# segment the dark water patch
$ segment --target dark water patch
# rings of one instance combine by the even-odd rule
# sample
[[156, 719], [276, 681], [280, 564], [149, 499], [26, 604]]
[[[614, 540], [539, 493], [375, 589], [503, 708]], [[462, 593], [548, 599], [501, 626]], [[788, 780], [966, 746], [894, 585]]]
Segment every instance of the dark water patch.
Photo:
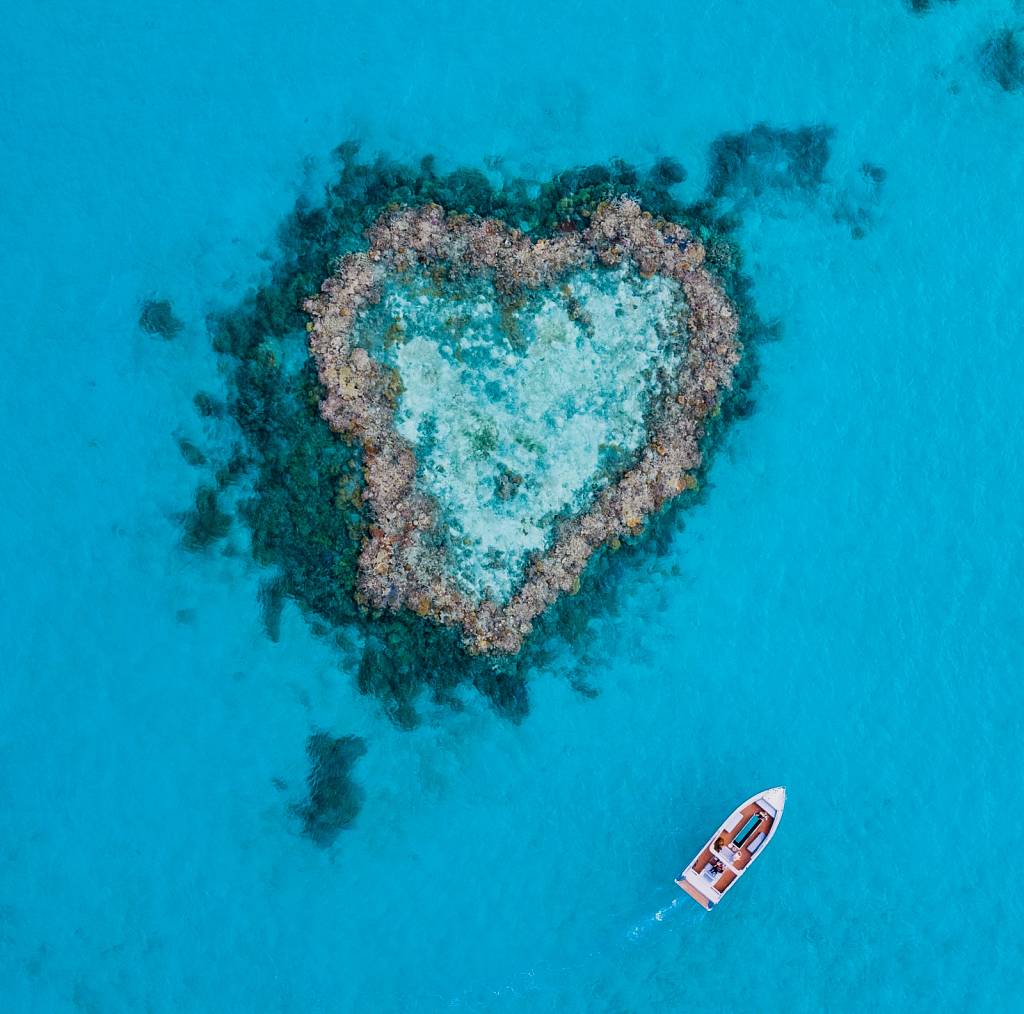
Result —
[[320, 847], [329, 847], [341, 832], [352, 825], [363, 804], [364, 792], [352, 776], [352, 767], [366, 752], [365, 742], [359, 737], [350, 735], [335, 738], [323, 731], [316, 731], [307, 739], [306, 750], [311, 767], [307, 779], [308, 800], [293, 806], [293, 811], [303, 822], [303, 834]]
[[985, 42], [979, 53], [979, 61], [982, 72], [986, 78], [997, 85], [1004, 91], [1010, 93], [1024, 89], [1024, 29], [1007, 27], [994, 32]]
[[143, 302], [140, 312], [139, 321], [140, 328], [148, 334], [161, 337], [166, 340], [172, 340], [180, 333], [184, 325], [175, 315], [170, 301], [163, 299], [148, 299]]
[[257, 593], [262, 624], [269, 639], [275, 643], [279, 642], [282, 613], [287, 596], [287, 582], [285, 578], [279, 575], [262, 582]]
[[745, 132], [723, 134], [712, 143], [709, 155], [708, 193], [713, 198], [742, 195], [757, 197], [770, 190], [795, 191], [814, 191], [822, 185], [835, 129], [825, 125], [802, 126], [794, 129], [773, 127], [761, 122]]
[[251, 463], [249, 458], [241, 447], [236, 446], [227, 460], [217, 467], [215, 474], [216, 485], [219, 490], [223, 490], [234, 484], [241, 476], [245, 474]]
[[880, 203], [887, 173], [884, 168], [873, 163], [863, 162], [857, 177], [842, 190], [835, 195], [833, 207], [833, 220], [848, 226], [853, 239], [863, 239], [873, 224], [877, 209]]
[[[646, 536], [623, 543], [620, 552], [604, 551], [587, 568], [578, 595], [562, 597], [540, 620], [523, 650], [515, 658], [467, 656], [459, 636], [412, 613], [371, 612], [360, 605], [353, 594], [365, 524], [361, 451], [338, 437], [320, 417], [321, 388], [307, 353], [303, 300], [316, 293], [338, 255], [365, 246], [363, 231], [389, 203], [439, 203], [450, 211], [486, 214], [535, 234], [583, 228], [600, 202], [625, 194], [638, 198], [647, 210], [689, 226], [703, 241], [709, 262], [739, 309], [745, 354], [731, 395], [706, 430], [704, 472], [728, 421], [751, 414], [757, 343], [769, 330], [756, 315], [734, 235], [740, 217], [726, 214], [711, 194], [696, 204], [684, 205], [671, 191], [687, 175], [680, 162], [664, 156], [643, 170], [620, 160], [568, 169], [546, 180], [511, 178], [490, 182], [500, 163], [491, 163], [492, 177], [472, 168], [441, 173], [429, 155], [412, 166], [383, 157], [363, 161], [355, 144], [344, 144], [334, 152], [335, 172], [318, 200], [301, 197], [278, 230], [278, 246], [266, 278], [242, 303], [208, 318], [210, 340], [219, 357], [227, 393], [224, 403], [200, 391], [194, 407], [205, 418], [230, 418], [240, 440], [229, 453], [209, 464], [212, 482], [203, 482], [185, 522], [184, 545], [201, 550], [226, 537], [232, 523], [221, 502], [225, 489], [233, 486], [234, 508], [249, 532], [252, 559], [270, 571], [258, 594], [261, 618], [269, 638], [279, 639], [282, 603], [291, 598], [306, 617], [313, 633], [335, 645], [362, 692], [375, 696], [391, 719], [405, 728], [417, 723], [422, 702], [460, 709], [462, 688], [474, 688], [505, 718], [520, 722], [529, 712], [528, 675], [540, 667], [562, 666], [571, 684], [587, 697], [597, 690], [579, 675], [591, 664], [587, 645], [599, 642], [600, 617], [619, 610], [628, 569], [667, 552], [681, 524], [682, 502], [648, 523]], [[821, 174], [807, 153], [794, 178], [811, 181]], [[495, 495], [515, 496], [515, 476], [497, 479]], [[780, 133], [792, 153], [815, 144], [794, 141]], [[696, 504], [704, 494], [699, 491], [679, 499]]]
[[183, 437], [177, 437], [177, 444], [180, 452], [185, 461], [191, 466], [196, 467], [200, 467], [207, 464], [207, 457], [197, 445], [187, 438]]
[[861, 164], [861, 172], [863, 176], [877, 186], [881, 186], [886, 181], [887, 175], [886, 170], [882, 167], [866, 161]]
[[537, 657], [529, 650], [513, 658], [467, 655], [456, 632], [407, 615], [386, 613], [369, 616], [374, 623], [358, 666], [357, 683], [361, 693], [374, 695], [382, 702], [388, 716], [401, 727], [412, 728], [419, 723], [417, 702], [425, 690], [431, 703], [459, 710], [463, 707], [456, 690], [465, 685], [471, 686], [485, 698], [500, 715], [514, 722], [522, 720], [529, 712], [527, 674]]
[[949, 6], [957, 2], [957, 0], [904, 0], [905, 6], [911, 11], [916, 14], [924, 14], [941, 5]]
[[657, 159], [649, 171], [648, 178], [652, 186], [659, 186], [665, 188], [684, 182], [688, 176], [686, 169], [679, 160], [666, 156]]
[[196, 490], [193, 508], [184, 515], [182, 540], [184, 547], [192, 551], [200, 551], [208, 548], [218, 541], [226, 537], [231, 528], [232, 516], [221, 509], [216, 488], [203, 485]]
[[183, 625], [189, 625], [195, 622], [196, 614], [195, 610], [191, 608], [178, 608], [175, 613], [176, 622]]
[[858, 171], [845, 170], [839, 183], [834, 180], [830, 169], [835, 129], [822, 124], [782, 129], [762, 123], [747, 131], [723, 134], [710, 145], [706, 201], [727, 231], [735, 225], [729, 214], [740, 216], [752, 205], [775, 209], [788, 199], [797, 200], [804, 208], [814, 205], [848, 228], [852, 238], [861, 239], [869, 232], [876, 216], [886, 176], [885, 168], [870, 162], [862, 162]]
[[197, 391], [193, 398], [193, 403], [197, 412], [204, 418], [214, 419], [218, 419], [223, 417], [227, 408], [224, 403], [207, 392], [201, 391]]

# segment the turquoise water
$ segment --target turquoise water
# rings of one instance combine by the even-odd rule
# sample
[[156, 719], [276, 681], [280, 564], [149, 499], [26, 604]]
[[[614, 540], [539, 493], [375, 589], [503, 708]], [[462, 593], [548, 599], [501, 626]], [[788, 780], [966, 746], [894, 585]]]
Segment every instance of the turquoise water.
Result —
[[[563, 283], [587, 318], [585, 323], [572, 319], [560, 293], [544, 293], [510, 314], [517, 337], [514, 345], [504, 327], [494, 284], [484, 282], [466, 293], [461, 282], [457, 298], [439, 294], [427, 301], [425, 278], [386, 287], [378, 312], [371, 312], [355, 333], [370, 347], [398, 323], [397, 335], [380, 357], [398, 371], [402, 386], [395, 413], [397, 428], [422, 461], [422, 482], [446, 517], [455, 574], [468, 594], [486, 593], [504, 603], [521, 580], [528, 551], [545, 551], [551, 526], [544, 519], [572, 506], [592, 503], [595, 474], [600, 481], [608, 467], [602, 459], [621, 457], [646, 443], [645, 413], [651, 393], [662, 395], [656, 367], [673, 377], [686, 347], [678, 319], [687, 306], [680, 285], [661, 278], [643, 279], [620, 270], [603, 276], [591, 270], [572, 275]], [[518, 483], [502, 496], [498, 491], [503, 476], [514, 476]]]
[[[977, 54], [993, 31], [1024, 21], [1012, 2], [942, 3], [917, 16], [900, 3], [400, 4], [378, 1], [340, 5], [41, 5], [5, 10], [7, 52], [0, 66], [0, 214], [7, 355], [0, 385], [4, 421], [0, 729], [0, 985], [9, 1011], [721, 1011], [752, 995], [764, 1010], [1012, 1010], [1024, 957], [1024, 895], [1014, 874], [1015, 814], [1020, 811], [1022, 504], [1021, 134], [1024, 98], [986, 77]], [[180, 522], [197, 480], [174, 441], [182, 435], [209, 447], [228, 437], [192, 411], [193, 391], [220, 385], [204, 315], [241, 297], [273, 255], [276, 223], [344, 137], [409, 160], [433, 151], [446, 166], [502, 156], [501, 173], [538, 175], [617, 154], [640, 163], [668, 152], [689, 168], [684, 195], [702, 193], [709, 144], [758, 123], [835, 128], [822, 187], [749, 186], [734, 191], [755, 299], [781, 336], [762, 348], [755, 411], [731, 430], [711, 469], [708, 495], [659, 555], [623, 569], [618, 613], [593, 621], [583, 695], [554, 673], [531, 677], [529, 716], [514, 725], [468, 692], [462, 712], [425, 707], [419, 728], [397, 729], [290, 604], [277, 643], [264, 636], [256, 594], [264, 574], [243, 555], [183, 553]], [[681, 902], [671, 880], [725, 813], [754, 790], [783, 782], [790, 793], [784, 822], [756, 868], [713, 914]], [[303, 798], [311, 729], [363, 736], [369, 748], [354, 770], [366, 799], [354, 826], [324, 850], [303, 837], [289, 806]], [[166, 343], [138, 329], [140, 300], [169, 297], [185, 328]], [[865, 180], [864, 161], [885, 170], [884, 184]]]

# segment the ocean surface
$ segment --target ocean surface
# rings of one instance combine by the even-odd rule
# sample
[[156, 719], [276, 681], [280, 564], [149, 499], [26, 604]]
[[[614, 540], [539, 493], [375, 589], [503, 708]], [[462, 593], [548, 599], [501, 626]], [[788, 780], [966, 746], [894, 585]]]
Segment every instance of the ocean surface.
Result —
[[[1007, 1011], [1019, 1004], [1024, 948], [1024, 880], [1019, 876], [1024, 580], [1024, 219], [1024, 91], [986, 40], [1024, 24], [1020, 3], [937, 1], [915, 14], [901, 0], [561, 3], [393, 2], [3, 3], [4, 55], [0, 63], [0, 307], [6, 351], [0, 377], [0, 1004], [5, 1012], [787, 1011]], [[265, 636], [257, 595], [264, 573], [243, 554], [185, 552], [180, 524], [197, 482], [176, 438], [210, 448], [218, 434], [192, 409], [193, 392], [223, 387], [204, 319], [254, 286], [274, 254], [277, 224], [342, 140], [358, 138], [367, 152], [535, 177], [617, 155], [641, 165], [667, 153], [689, 170], [681, 195], [700, 197], [714, 140], [758, 125], [833, 129], [821, 186], [751, 185], [733, 194], [754, 300], [779, 334], [760, 348], [755, 411], [731, 428], [711, 467], [706, 501], [687, 512], [665, 550], [621, 569], [616, 612], [593, 619], [583, 695], [556, 671], [532, 673], [527, 717], [512, 723], [470, 691], [460, 712], [425, 705], [417, 728], [399, 729], [357, 685], [350, 667], [289, 603], [277, 643]], [[769, 850], [717, 910], [703, 914], [671, 882], [724, 815], [749, 794], [786, 784], [787, 813]], [[366, 740], [353, 774], [366, 796], [355, 823], [325, 849], [303, 836], [293, 808], [305, 795], [307, 737], [316, 729]], [[168, 342], [138, 327], [144, 298], [169, 298], [184, 328]]]

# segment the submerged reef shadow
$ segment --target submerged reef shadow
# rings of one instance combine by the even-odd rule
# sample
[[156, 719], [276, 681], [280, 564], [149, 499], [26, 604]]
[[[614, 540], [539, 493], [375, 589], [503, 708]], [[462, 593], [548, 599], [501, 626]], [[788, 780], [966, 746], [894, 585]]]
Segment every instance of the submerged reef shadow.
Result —
[[772, 127], [765, 123], [759, 123], [747, 131], [723, 134], [712, 143], [709, 155], [708, 195], [716, 200], [726, 196], [741, 196], [745, 199], [755, 198], [770, 190], [799, 191], [813, 191], [821, 186], [830, 156], [830, 145], [835, 133], [834, 128], [824, 125], [805, 126], [793, 129]]
[[160, 337], [166, 340], [172, 340], [184, 329], [184, 323], [175, 316], [171, 302], [165, 299], [155, 299], [151, 298], [143, 301], [139, 316], [139, 327], [147, 334]]
[[984, 77], [995, 84], [1006, 93], [1013, 93], [1024, 89], [1024, 27], [1005, 27], [991, 34], [981, 48], [978, 57], [981, 70]]
[[862, 239], [870, 229], [885, 181], [885, 169], [864, 161], [858, 173], [851, 173], [839, 184], [830, 180], [826, 172], [831, 162], [835, 128], [824, 124], [805, 125], [793, 128], [773, 126], [762, 122], [745, 131], [723, 134], [710, 145], [707, 187], [708, 199], [716, 205], [720, 214], [727, 208], [741, 215], [754, 204], [766, 210], [775, 203], [795, 200], [823, 205], [835, 221], [848, 227], [853, 239]]
[[352, 776], [352, 767], [366, 752], [366, 744], [360, 737], [349, 735], [336, 738], [323, 731], [314, 731], [307, 740], [306, 751], [310, 766], [306, 781], [308, 794], [306, 801], [292, 805], [292, 812], [302, 820], [302, 834], [322, 848], [330, 847], [341, 832], [352, 825], [363, 804], [364, 791]]
[[[424, 694], [430, 703], [460, 709], [463, 688], [474, 688], [505, 718], [518, 722], [529, 712], [528, 674], [539, 666], [564, 667], [573, 685], [586, 695], [595, 692], [570, 659], [584, 658], [594, 616], [619, 609], [619, 568], [632, 566], [646, 553], [663, 553], [681, 523], [682, 511], [661, 509], [630, 534], [599, 551], [583, 571], [576, 594], [564, 595], [538, 618], [534, 632], [516, 655], [468, 655], [457, 633], [410, 612], [361, 607], [355, 598], [360, 549], [368, 530], [362, 449], [333, 433], [318, 411], [324, 395], [313, 361], [307, 356], [305, 301], [316, 294], [341, 255], [365, 248], [364, 232], [388, 206], [438, 204], [449, 212], [492, 218], [531, 236], [572, 234], [588, 227], [599, 207], [624, 196], [637, 201], [656, 218], [679, 224], [700, 240], [709, 266], [738, 312], [743, 353], [731, 389], [705, 425], [696, 487], [678, 498], [686, 505], [700, 502], [712, 452], [731, 421], [751, 414], [758, 342], [770, 331], [755, 312], [734, 233], [740, 220], [710, 194], [696, 204], [681, 204], [672, 190], [687, 174], [677, 161], [662, 157], [645, 172], [621, 160], [569, 169], [543, 181], [511, 177], [497, 184], [472, 167], [441, 174], [429, 155], [413, 166], [383, 157], [363, 161], [355, 144], [345, 143], [334, 152], [336, 170], [318, 202], [302, 196], [278, 230], [278, 253], [267, 278], [236, 307], [209, 315], [207, 325], [229, 392], [224, 403], [203, 391], [195, 394], [195, 412], [213, 425], [223, 416], [237, 432], [237, 445], [228, 455], [204, 451], [210, 461], [191, 510], [183, 519], [183, 545], [206, 551], [238, 532], [247, 532], [252, 560], [269, 571], [260, 591], [260, 615], [269, 638], [278, 639], [284, 602], [292, 600], [305, 615], [313, 632], [335, 644], [363, 692], [374, 695], [398, 725], [415, 726]], [[812, 187], [823, 175], [829, 131], [767, 133], [764, 127], [745, 143], [733, 134], [714, 149], [716, 189], [727, 191], [751, 173], [758, 154], [783, 143], [797, 163], [793, 179]]]
[[930, 11], [940, 5], [950, 5], [955, 4], [958, 0], [904, 0], [904, 5], [912, 12], [916, 14], [922, 14]]

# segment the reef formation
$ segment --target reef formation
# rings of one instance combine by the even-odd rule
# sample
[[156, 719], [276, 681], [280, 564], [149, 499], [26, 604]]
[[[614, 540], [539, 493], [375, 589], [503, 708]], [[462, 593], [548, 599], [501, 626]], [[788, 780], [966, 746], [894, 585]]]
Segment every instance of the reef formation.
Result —
[[146, 299], [141, 306], [139, 317], [139, 326], [146, 334], [158, 336], [168, 341], [174, 339], [181, 331], [184, 325], [175, 315], [170, 301], [163, 299]]
[[979, 55], [982, 71], [987, 78], [995, 83], [1004, 91], [1010, 93], [1024, 89], [1024, 27], [1004, 27], [993, 33], [985, 42]]
[[340, 832], [352, 825], [363, 803], [363, 790], [354, 780], [351, 773], [353, 766], [366, 752], [365, 741], [353, 735], [334, 737], [324, 731], [316, 731], [308, 737], [306, 747], [310, 768], [307, 778], [308, 799], [292, 806], [292, 812], [302, 820], [303, 834], [322, 847], [331, 845]]
[[[357, 596], [363, 605], [382, 611], [409, 611], [457, 631], [470, 654], [515, 655], [541, 614], [561, 596], [578, 590], [584, 570], [596, 550], [637, 532], [667, 501], [696, 486], [706, 419], [718, 412], [741, 357], [738, 312], [706, 262], [706, 247], [686, 226], [646, 211], [635, 198], [620, 193], [588, 210], [588, 225], [534, 237], [497, 218], [448, 212], [438, 203], [388, 208], [367, 230], [368, 249], [343, 256], [316, 296], [306, 301], [310, 347], [324, 392], [319, 410], [335, 432], [361, 445], [365, 484], [360, 498], [370, 514], [358, 558]], [[560, 496], [551, 497], [551, 461], [524, 478], [499, 452], [497, 426], [483, 448], [430, 474], [417, 450], [418, 436], [436, 437], [437, 411], [418, 412], [418, 425], [401, 427], [414, 413], [400, 404], [415, 371], [398, 369], [394, 347], [419, 346], [419, 398], [459, 361], [468, 353], [516, 364], [516, 340], [523, 359], [545, 338], [552, 358], [608, 344], [610, 333], [629, 353], [614, 367], [592, 356], [591, 368], [613, 382], [603, 418], [586, 417], [577, 449], [590, 473], [603, 437], [618, 446], [617, 466], [562, 482]], [[453, 528], [452, 490], [472, 458], [490, 468], [498, 507], [487, 517], [509, 531], [504, 541], [467, 533], [466, 511]], [[417, 307], [436, 299], [449, 309], [453, 292], [466, 311], [454, 334], [426, 336]], [[649, 366], [631, 385], [649, 388], [649, 398], [633, 398], [632, 411], [611, 426], [608, 413], [637, 391], [615, 390], [616, 374], [644, 352]], [[480, 541], [490, 545], [497, 580], [467, 577], [464, 547]], [[503, 508], [509, 500], [531, 498], [547, 507], [548, 531], [540, 519]], [[505, 322], [505, 335], [482, 334], [472, 323], [492, 315]], [[588, 406], [570, 405], [555, 427], [569, 428]], [[536, 448], [519, 439], [518, 462], [538, 457]], [[365, 327], [382, 301], [393, 311]], [[476, 481], [461, 499], [487, 498]], [[500, 401], [502, 386], [492, 369], [492, 394]], [[423, 345], [433, 345], [426, 370]], [[452, 332], [453, 313], [439, 330]], [[446, 365], [438, 343], [450, 352]]]
[[[191, 551], [250, 557], [263, 572], [258, 606], [268, 638], [279, 639], [286, 605], [299, 607], [314, 634], [331, 642], [345, 671], [403, 728], [417, 724], [424, 705], [464, 706], [463, 688], [474, 688], [505, 718], [519, 722], [529, 711], [528, 676], [537, 668], [564, 676], [577, 691], [590, 697], [588, 654], [600, 627], [592, 620], [625, 607], [628, 571], [669, 553], [686, 514], [678, 509], [609, 518], [621, 535], [566, 547], [590, 556], [576, 581], [536, 583], [533, 591], [554, 600], [534, 618], [517, 653], [468, 651], [463, 627], [433, 619], [418, 600], [409, 608], [363, 594], [363, 552], [380, 526], [368, 491], [364, 441], [331, 428], [320, 409], [329, 396], [309, 347], [307, 299], [324, 299], [323, 282], [338, 275], [346, 256], [367, 256], [377, 230], [400, 215], [439, 215], [449, 225], [487, 222], [494, 235], [583, 252], [583, 266], [569, 265], [554, 283], [500, 293], [493, 272], [411, 257], [408, 270], [383, 277], [379, 302], [362, 310], [350, 342], [370, 352], [390, 379], [392, 425], [416, 450], [420, 490], [435, 500], [439, 523], [447, 526], [448, 573], [469, 604], [484, 597], [506, 607], [548, 541], [593, 507], [631, 468], [662, 459], [651, 440], [661, 409], [691, 411], [676, 401], [691, 339], [689, 301], [680, 282], [637, 258], [648, 240], [654, 256], [695, 263], [692, 284], [706, 271], [732, 309], [738, 362], [693, 434], [700, 455], [680, 456], [678, 473], [659, 467], [668, 487], [651, 487], [639, 507], [703, 501], [712, 452], [732, 420], [751, 414], [759, 345], [777, 329], [758, 318], [734, 233], [740, 217], [712, 195], [684, 204], [673, 189], [688, 176], [678, 161], [666, 156], [641, 169], [617, 158], [535, 179], [505, 172], [500, 160], [441, 173], [429, 155], [413, 165], [382, 156], [365, 161], [354, 143], [344, 143], [323, 186], [312, 182], [280, 225], [267, 272], [239, 302], [209, 315], [207, 325], [224, 381], [222, 390], [196, 392], [194, 419], [173, 434], [185, 459], [200, 471], [193, 507], [180, 517], [183, 545]], [[639, 206], [627, 243], [643, 238], [618, 265], [603, 263], [613, 244], [588, 248], [596, 217]], [[458, 429], [446, 426], [444, 408], [456, 400], [458, 415], [481, 411], [481, 424], [469, 437], [474, 457], [461, 456]], [[543, 379], [547, 402], [536, 399], [531, 375], [543, 343], [550, 342], [559, 370]], [[477, 369], [481, 353], [502, 343], [514, 364]], [[454, 498], [445, 496], [440, 460], [458, 461]], [[471, 480], [483, 481], [490, 500], [475, 496], [471, 518], [458, 500], [473, 489]], [[491, 538], [489, 545], [465, 546], [460, 536], [479, 536], [483, 526]], [[395, 306], [402, 307], [405, 334], [386, 323]], [[601, 427], [587, 459], [584, 423]], [[576, 461], [575, 478], [592, 473], [595, 481], [574, 485], [565, 461]], [[730, 195], [738, 197], [747, 176], [732, 181]], [[523, 523], [504, 544], [496, 536]], [[685, 486], [673, 500], [673, 478]], [[427, 357], [421, 338], [435, 339]], [[585, 370], [592, 351], [598, 370]], [[446, 386], [432, 390], [430, 375]]]

